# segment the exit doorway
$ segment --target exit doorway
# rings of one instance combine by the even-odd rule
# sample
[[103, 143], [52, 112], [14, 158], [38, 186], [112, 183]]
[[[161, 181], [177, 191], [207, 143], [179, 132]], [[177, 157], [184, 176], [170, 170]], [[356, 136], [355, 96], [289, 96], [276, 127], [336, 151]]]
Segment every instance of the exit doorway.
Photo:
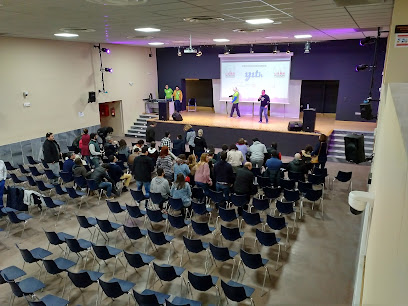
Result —
[[339, 85], [339, 80], [302, 80], [300, 104], [301, 110], [306, 109], [308, 103], [310, 108], [315, 108], [317, 113], [336, 113], [338, 95]]
[[186, 93], [186, 98], [185, 100], [187, 105], [190, 98], [196, 98], [196, 103], [198, 107], [207, 107], [212, 108], [214, 107], [213, 98], [213, 94], [212, 79], [185, 79]]
[[123, 137], [124, 135], [123, 114], [122, 105], [122, 101], [122, 100], [102, 103], [99, 103], [99, 107], [100, 123], [101, 127], [105, 127], [109, 126], [113, 128], [113, 136]]

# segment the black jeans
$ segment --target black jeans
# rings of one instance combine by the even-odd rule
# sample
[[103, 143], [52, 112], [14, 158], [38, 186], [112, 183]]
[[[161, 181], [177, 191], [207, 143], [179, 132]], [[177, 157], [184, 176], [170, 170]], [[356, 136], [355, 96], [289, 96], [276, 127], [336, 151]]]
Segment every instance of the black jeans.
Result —
[[240, 103], [233, 103], [232, 106], [231, 110], [230, 117], [232, 117], [235, 109], [236, 109], [238, 117], [240, 117], [240, 112], [238, 104]]

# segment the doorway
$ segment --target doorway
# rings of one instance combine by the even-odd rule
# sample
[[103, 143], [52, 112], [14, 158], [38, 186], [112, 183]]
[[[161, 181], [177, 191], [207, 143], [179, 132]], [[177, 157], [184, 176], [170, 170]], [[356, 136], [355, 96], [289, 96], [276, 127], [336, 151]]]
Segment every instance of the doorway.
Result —
[[317, 113], [336, 113], [337, 101], [338, 97], [339, 81], [337, 80], [302, 80], [300, 104], [301, 110], [306, 109], [308, 103], [310, 108], [315, 108]]
[[213, 94], [212, 79], [185, 79], [186, 93], [186, 98], [185, 100], [187, 104], [190, 98], [196, 98], [196, 103], [198, 107], [207, 107], [212, 108], [214, 107], [213, 98]]
[[123, 137], [124, 135], [123, 115], [122, 108], [122, 101], [122, 100], [102, 103], [99, 103], [99, 110], [101, 127], [105, 127], [108, 126], [112, 127], [114, 131], [113, 131], [112, 135], [115, 136]]

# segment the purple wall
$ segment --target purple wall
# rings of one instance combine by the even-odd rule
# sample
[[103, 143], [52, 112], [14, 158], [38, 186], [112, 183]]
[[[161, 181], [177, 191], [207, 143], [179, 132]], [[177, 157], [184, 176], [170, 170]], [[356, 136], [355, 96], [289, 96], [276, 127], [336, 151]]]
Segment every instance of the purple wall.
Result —
[[[303, 54], [304, 44], [293, 44], [289, 48], [293, 53], [291, 69], [291, 79], [300, 80], [340, 80], [336, 116], [336, 120], [361, 121], [360, 116], [356, 116], [354, 112], [359, 112], [359, 104], [368, 97], [371, 72], [367, 71], [355, 72], [355, 65], [360, 64], [371, 64], [373, 59], [374, 45], [363, 47], [359, 45], [359, 40], [345, 40], [341, 41], [330, 41], [313, 43], [310, 54]], [[165, 83], [173, 88], [178, 84], [185, 93], [182, 80], [187, 78], [210, 79], [220, 79], [220, 65], [218, 54], [223, 53], [223, 47], [210, 46], [202, 48], [203, 56], [197, 57], [192, 54], [188, 54], [178, 57], [176, 48], [157, 49], [158, 81], [160, 98], [164, 95], [163, 90]], [[386, 39], [381, 39], [379, 50], [378, 65], [375, 75], [373, 98], [378, 100], [379, 94], [378, 89], [381, 85], [381, 76], [385, 59]], [[249, 53], [249, 46], [234, 46], [232, 50], [236, 53]], [[254, 46], [254, 52], [272, 52], [272, 46]], [[373, 102], [373, 114], [377, 112], [377, 102]], [[282, 51], [286, 51], [287, 46], [279, 46]]]

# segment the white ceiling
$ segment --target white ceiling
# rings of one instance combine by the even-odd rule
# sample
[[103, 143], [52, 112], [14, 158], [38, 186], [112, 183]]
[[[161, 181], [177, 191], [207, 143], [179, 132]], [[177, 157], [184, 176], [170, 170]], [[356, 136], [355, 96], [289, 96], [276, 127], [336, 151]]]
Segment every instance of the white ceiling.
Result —
[[[79, 33], [79, 37], [71, 40], [91, 42], [121, 43], [135, 45], [145, 45], [149, 42], [159, 41], [165, 43], [164, 47], [187, 45], [190, 33], [193, 38], [193, 45], [205, 45], [214, 44], [213, 38], [226, 38], [231, 40], [228, 44], [239, 44], [285, 42], [297, 41], [292, 37], [296, 34], [313, 34], [311, 41], [350, 39], [357, 39], [377, 33], [363, 29], [380, 27], [387, 30], [390, 25], [393, 7], [393, 0], [384, 0], [379, 4], [338, 7], [333, 0], [147, 0], [145, 4], [131, 5], [144, 0], [0, 0], [0, 33], [4, 36], [10, 36], [49, 39], [61, 39], [53, 36], [61, 28], [74, 27], [95, 29], [95, 32]], [[183, 18], [196, 16], [223, 17], [224, 21], [194, 23], [183, 21]], [[281, 24], [255, 25], [246, 24], [245, 19], [269, 18]], [[162, 30], [157, 33], [141, 33], [133, 30], [140, 27], [156, 27]], [[263, 28], [264, 32], [252, 33], [234, 33], [233, 29], [245, 29]], [[122, 4], [128, 5], [111, 5], [111, 3]], [[363, 32], [355, 31], [362, 28]], [[148, 38], [142, 36], [153, 36]]]

